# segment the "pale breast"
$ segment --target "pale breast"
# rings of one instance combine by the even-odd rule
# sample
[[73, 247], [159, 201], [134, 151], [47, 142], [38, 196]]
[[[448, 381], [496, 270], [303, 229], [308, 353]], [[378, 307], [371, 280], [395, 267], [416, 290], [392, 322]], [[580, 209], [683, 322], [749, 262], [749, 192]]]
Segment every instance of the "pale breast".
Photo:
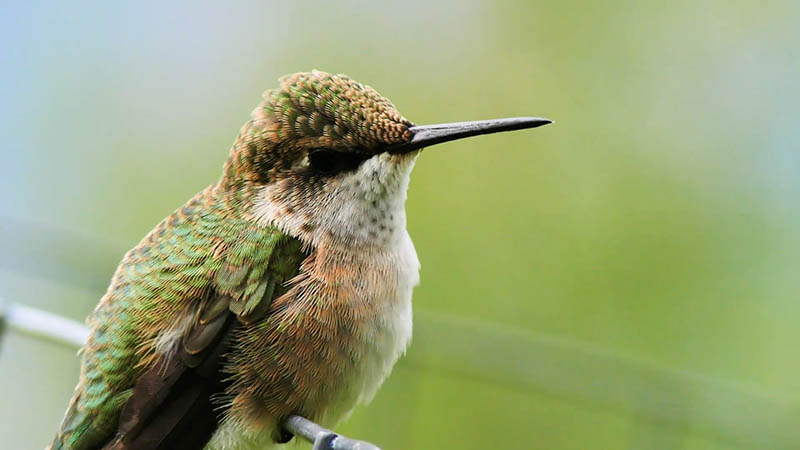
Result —
[[413, 287], [419, 283], [419, 262], [411, 240], [407, 234], [384, 260], [376, 261], [376, 265], [383, 265], [381, 272], [395, 271], [396, 277], [390, 286], [386, 286], [383, 292], [377, 292], [374, 300], [376, 304], [383, 303], [387, 305], [382, 310], [382, 314], [376, 317], [376, 324], [371, 325], [382, 331], [374, 347], [374, 354], [368, 356], [376, 360], [365, 362], [364, 386], [358, 403], [364, 403], [370, 401], [398, 358], [404, 353], [411, 340], [412, 330], [412, 309], [411, 300]]
[[[341, 362], [329, 361], [313, 370], [319, 380], [324, 380], [309, 387], [299, 409], [311, 412], [310, 418], [327, 427], [331, 428], [348, 416], [355, 406], [370, 401], [410, 342], [412, 331], [412, 314], [411, 299], [413, 287], [419, 282], [419, 263], [412, 242], [405, 231], [393, 241], [396, 245], [351, 254], [334, 256], [317, 253], [316, 266], [324, 264], [329, 272], [354, 275], [338, 281], [344, 291], [338, 296], [337, 315], [330, 320], [314, 319], [319, 327], [312, 333], [286, 335], [288, 340], [285, 346], [274, 350], [287, 356], [292, 362], [281, 375], [287, 379], [296, 379], [306, 375], [317, 354], [349, 355], [345, 372], [333, 370]], [[269, 426], [244, 426], [247, 422], [229, 417], [214, 436], [206, 449], [221, 450], [235, 450], [272, 448], [273, 423]], [[318, 289], [298, 290], [291, 306], [283, 310], [284, 320], [293, 321], [300, 316], [308, 318], [308, 303], [311, 299], [303, 297]], [[342, 321], [344, 316], [359, 319]], [[296, 397], [297, 392], [287, 393], [288, 397]], [[275, 374], [263, 373], [265, 379]]]
[[360, 291], [354, 298], [358, 298], [359, 309], [369, 304], [369, 313], [361, 315], [357, 335], [361, 338], [349, 344], [357, 348], [348, 349], [354, 354], [360, 355], [359, 360], [348, 380], [343, 383], [328, 410], [324, 421], [333, 424], [347, 416], [355, 405], [367, 403], [371, 400], [399, 357], [404, 353], [411, 340], [412, 330], [412, 291], [419, 281], [419, 262], [409, 235], [405, 232], [395, 240], [396, 244], [387, 248], [374, 249], [355, 258], [349, 262], [362, 267], [348, 269], [353, 273], [360, 273], [363, 281], [357, 284]]

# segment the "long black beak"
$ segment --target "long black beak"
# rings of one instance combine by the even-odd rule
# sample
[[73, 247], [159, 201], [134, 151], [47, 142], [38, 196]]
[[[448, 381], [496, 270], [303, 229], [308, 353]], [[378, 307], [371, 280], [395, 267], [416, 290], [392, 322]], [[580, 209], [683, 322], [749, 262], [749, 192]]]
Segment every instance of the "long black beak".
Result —
[[516, 118], [508, 118], [463, 122], [416, 126], [410, 127], [409, 130], [413, 133], [413, 137], [409, 142], [392, 146], [385, 150], [392, 154], [405, 153], [425, 147], [450, 141], [479, 135], [533, 128], [553, 123], [549, 119], [534, 117], [518, 117]]

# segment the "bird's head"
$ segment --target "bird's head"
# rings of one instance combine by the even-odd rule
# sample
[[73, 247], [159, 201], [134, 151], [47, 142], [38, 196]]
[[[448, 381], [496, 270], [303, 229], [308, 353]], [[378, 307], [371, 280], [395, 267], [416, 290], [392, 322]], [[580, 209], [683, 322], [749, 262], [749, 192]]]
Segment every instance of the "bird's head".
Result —
[[254, 218], [278, 226], [293, 235], [312, 243], [328, 240], [346, 244], [380, 244], [390, 242], [399, 230], [405, 231], [404, 201], [410, 172], [422, 147], [474, 135], [534, 127], [550, 123], [547, 119], [522, 118], [423, 126], [416, 126], [400, 114], [391, 102], [372, 89], [345, 76], [314, 71], [289, 75], [280, 79], [280, 88], [265, 92], [264, 98], [242, 129], [230, 153], [221, 185], [237, 198], [245, 199]]

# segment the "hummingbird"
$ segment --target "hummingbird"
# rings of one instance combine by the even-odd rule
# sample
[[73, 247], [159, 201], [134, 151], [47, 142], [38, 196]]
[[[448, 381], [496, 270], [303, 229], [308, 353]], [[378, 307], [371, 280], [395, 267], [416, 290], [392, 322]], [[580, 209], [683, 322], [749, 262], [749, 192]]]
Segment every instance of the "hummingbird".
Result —
[[346, 76], [314, 71], [282, 76], [278, 88], [267, 91], [232, 144], [220, 178], [167, 217], [123, 257], [105, 294], [87, 320], [91, 332], [80, 352], [80, 379], [50, 450], [196, 449], [225, 450], [268, 449], [293, 437], [282, 429], [282, 421], [296, 414], [331, 428], [357, 406], [369, 402], [410, 342], [412, 331], [412, 289], [418, 284], [420, 264], [406, 228], [405, 204], [410, 173], [423, 147], [477, 135], [538, 127], [552, 122], [544, 118], [526, 117], [418, 126], [403, 117], [391, 102], [373, 89]]

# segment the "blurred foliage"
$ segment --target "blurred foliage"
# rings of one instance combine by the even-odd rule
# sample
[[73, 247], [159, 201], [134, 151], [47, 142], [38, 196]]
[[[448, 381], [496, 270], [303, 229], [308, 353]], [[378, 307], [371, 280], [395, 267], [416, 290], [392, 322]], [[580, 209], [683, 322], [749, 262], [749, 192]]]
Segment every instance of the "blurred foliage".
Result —
[[[0, 180], [0, 216], [80, 236], [87, 252], [110, 248], [119, 256], [173, 209], [217, 178], [232, 140], [263, 92], [285, 73], [313, 69], [347, 73], [389, 97], [406, 117], [419, 124], [520, 115], [540, 115], [557, 122], [538, 130], [471, 139], [425, 151], [415, 167], [408, 199], [409, 229], [422, 262], [422, 282], [415, 292], [415, 310], [592, 345], [614, 354], [749, 386], [780, 402], [798, 406], [800, 261], [799, 93], [800, 4], [796, 2], [689, 1], [429, 2], [413, 0], [400, 3], [342, 1], [326, 3], [82, 3], [34, 2], [4, 5], [1, 16], [3, 174]], [[741, 445], [692, 426], [693, 409], [714, 408], [683, 397], [688, 426], [670, 426], [648, 420], [631, 411], [600, 408], [528, 387], [510, 386], [401, 362], [371, 406], [358, 409], [340, 431], [391, 448], [662, 448], [717, 449]], [[41, 448], [54, 432], [77, 377], [77, 359], [62, 349], [11, 336], [0, 353], [0, 429], [4, 448]], [[89, 314], [113, 268], [86, 262], [87, 290], [58, 278], [51, 282], [6, 262], [0, 276], [0, 296], [80, 319]], [[51, 265], [46, 253], [6, 247], [4, 261], [20, 258], [26, 266]], [[81, 251], [67, 259], [81, 267]]]

